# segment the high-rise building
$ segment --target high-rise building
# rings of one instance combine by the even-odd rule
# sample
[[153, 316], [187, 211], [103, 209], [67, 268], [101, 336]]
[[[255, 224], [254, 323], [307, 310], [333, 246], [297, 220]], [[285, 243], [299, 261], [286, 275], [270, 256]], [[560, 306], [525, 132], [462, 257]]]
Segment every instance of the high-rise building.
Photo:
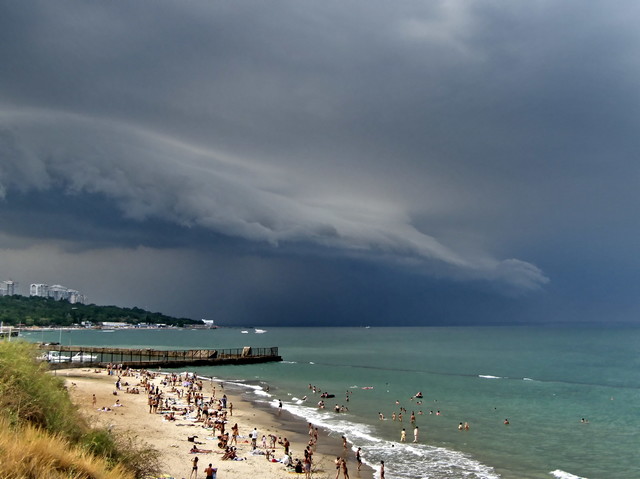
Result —
[[49, 285], [47, 284], [39, 284], [35, 283], [37, 284], [31, 284], [30, 287], [30, 296], [48, 297], [49, 295]]
[[86, 301], [86, 297], [76, 290], [73, 290], [61, 285], [54, 285], [50, 286], [47, 284], [37, 284], [35, 283], [30, 285], [30, 295], [32, 296], [47, 297], [56, 300], [66, 300], [73, 304], [78, 303], [84, 304]]
[[17, 283], [11, 280], [7, 280], [9, 281], [3, 281], [0, 285], [0, 296], [10, 296], [15, 295], [18, 288], [17, 287]]

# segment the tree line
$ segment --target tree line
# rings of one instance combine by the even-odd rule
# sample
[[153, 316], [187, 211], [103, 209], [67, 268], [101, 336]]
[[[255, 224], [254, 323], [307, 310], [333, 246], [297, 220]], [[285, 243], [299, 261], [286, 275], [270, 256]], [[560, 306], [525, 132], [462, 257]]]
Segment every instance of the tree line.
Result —
[[181, 327], [191, 325], [202, 324], [202, 321], [168, 316], [158, 312], [150, 312], [137, 307], [125, 308], [114, 306], [101, 306], [93, 304], [72, 304], [65, 300], [32, 296], [13, 295], [0, 297], [0, 319], [5, 325], [18, 326], [18, 325], [47, 327], [80, 325], [84, 322], [90, 322], [95, 324], [105, 322], [123, 322], [134, 325], [142, 323], [161, 324]]

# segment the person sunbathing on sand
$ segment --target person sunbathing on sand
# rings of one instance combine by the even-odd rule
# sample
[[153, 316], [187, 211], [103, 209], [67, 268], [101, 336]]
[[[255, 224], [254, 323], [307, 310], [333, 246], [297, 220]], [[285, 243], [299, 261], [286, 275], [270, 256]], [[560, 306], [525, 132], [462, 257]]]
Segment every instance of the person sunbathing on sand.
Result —
[[194, 445], [189, 452], [193, 454], [194, 453], [209, 453], [214, 452], [211, 450], [202, 449], [196, 448], [198, 447]]
[[231, 447], [228, 447], [226, 451], [222, 457], [222, 460], [232, 460], [236, 458], [236, 452], [235, 448]]

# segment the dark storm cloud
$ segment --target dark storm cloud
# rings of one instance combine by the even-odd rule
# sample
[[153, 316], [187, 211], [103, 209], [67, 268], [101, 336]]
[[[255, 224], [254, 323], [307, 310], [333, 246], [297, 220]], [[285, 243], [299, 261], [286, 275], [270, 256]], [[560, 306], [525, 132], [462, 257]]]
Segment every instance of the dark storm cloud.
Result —
[[[507, 294], [510, 309], [518, 292], [552, 287], [559, 275], [568, 278], [599, 240], [612, 263], [632, 255], [638, 224], [629, 225], [627, 207], [638, 203], [638, 33], [633, 21], [638, 8], [634, 3], [574, 2], [381, 2], [304, 4], [299, 2], [59, 2], [5, 3], [0, 16], [0, 59], [4, 66], [0, 84], [0, 195], [5, 199], [1, 216], [5, 244], [46, 245], [49, 237], [59, 252], [81, 248], [84, 261], [94, 265], [102, 250], [122, 251], [128, 265], [135, 259], [123, 251], [139, 247], [161, 264], [174, 251], [184, 259], [189, 286], [204, 280], [225, 253], [225, 278], [245, 276], [239, 271], [263, 270], [265, 280], [246, 286], [246, 311], [276, 309], [286, 304], [301, 311], [317, 297], [317, 311], [344, 310], [349, 300], [326, 301], [339, 287], [322, 287], [316, 261], [332, 266], [321, 274], [335, 279], [352, 270], [352, 260], [376, 269], [350, 289], [349, 298], [373, 297], [381, 284], [419, 284], [425, 292], [424, 304], [456, 303], [458, 298]], [[392, 308], [409, 302], [399, 289], [390, 288]], [[281, 291], [299, 291], [288, 298], [265, 286], [280, 277]], [[359, 314], [381, 309], [360, 300]], [[499, 299], [471, 300], [471, 304], [499, 304]], [[20, 223], [35, 208], [34, 222]]]
[[[37, 111], [4, 113], [4, 156], [11, 158], [4, 170], [6, 187], [21, 190], [65, 189], [70, 195], [92, 193], [110, 198], [118, 205], [120, 214], [131, 220], [161, 219], [182, 226], [202, 227], [243, 239], [272, 243], [303, 241], [346, 250], [377, 251], [387, 256], [443, 263], [446, 270], [452, 269], [454, 273], [499, 280], [531, 289], [546, 280], [536, 267], [519, 260], [496, 261], [488, 257], [463, 257], [429, 235], [417, 231], [400, 207], [377, 200], [366, 191], [358, 191], [357, 185], [348, 192], [330, 189], [312, 197], [291, 190], [287, 183], [288, 173], [267, 164], [256, 164], [221, 153], [192, 146], [133, 127], [74, 115]], [[300, 185], [310, 180], [301, 176], [293, 183]], [[348, 196], [339, 199], [335, 193]]]

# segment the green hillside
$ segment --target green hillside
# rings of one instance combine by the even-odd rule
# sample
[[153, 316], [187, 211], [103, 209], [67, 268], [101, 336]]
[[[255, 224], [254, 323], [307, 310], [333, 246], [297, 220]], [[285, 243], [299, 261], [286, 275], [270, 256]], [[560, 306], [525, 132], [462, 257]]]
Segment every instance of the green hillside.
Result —
[[177, 318], [154, 312], [150, 312], [137, 307], [131, 308], [122, 308], [114, 306], [100, 306], [93, 304], [72, 304], [65, 300], [56, 300], [49, 298], [14, 295], [0, 297], [0, 319], [5, 326], [22, 324], [26, 326], [67, 326], [78, 325], [86, 320], [93, 323], [108, 322], [125, 322], [131, 324], [148, 323], [184, 326], [202, 324], [202, 321], [185, 318]]

